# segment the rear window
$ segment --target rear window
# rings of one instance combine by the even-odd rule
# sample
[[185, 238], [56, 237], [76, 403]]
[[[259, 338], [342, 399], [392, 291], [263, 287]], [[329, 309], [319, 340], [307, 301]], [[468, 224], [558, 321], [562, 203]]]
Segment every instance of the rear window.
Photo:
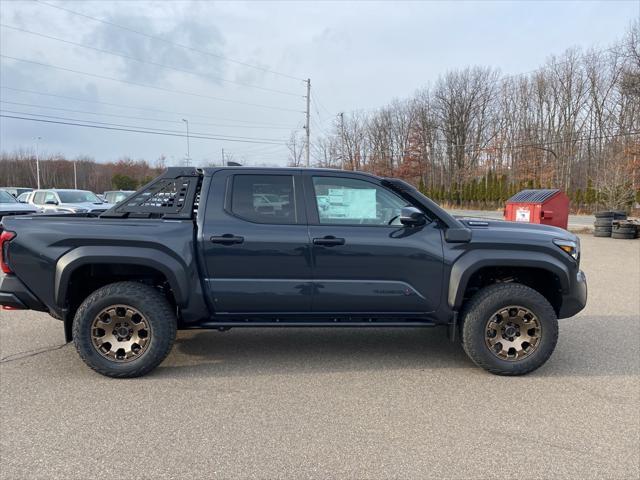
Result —
[[294, 197], [294, 190], [293, 177], [289, 175], [235, 175], [233, 178], [231, 208], [232, 213], [244, 219], [257, 223], [280, 224], [296, 224], [296, 209]]

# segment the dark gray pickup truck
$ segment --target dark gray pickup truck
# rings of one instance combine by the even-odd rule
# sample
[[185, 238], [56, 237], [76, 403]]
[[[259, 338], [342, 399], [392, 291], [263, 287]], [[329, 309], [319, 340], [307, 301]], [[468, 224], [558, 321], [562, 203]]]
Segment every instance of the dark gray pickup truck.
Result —
[[407, 183], [361, 173], [318, 169], [173, 168], [101, 215], [79, 214], [8, 217], [2, 220], [0, 302], [5, 309], [29, 309], [46, 312], [62, 320], [67, 341], [73, 340], [82, 360], [99, 373], [115, 377], [141, 376], [160, 364], [172, 348], [177, 329], [201, 328], [226, 330], [232, 327], [417, 327], [446, 326], [450, 339], [461, 338], [465, 351], [476, 364], [495, 374], [520, 375], [540, 367], [550, 356], [558, 340], [558, 319], [573, 316], [586, 305], [586, 279], [580, 268], [580, 243], [576, 236], [559, 228], [517, 223], [454, 218]]

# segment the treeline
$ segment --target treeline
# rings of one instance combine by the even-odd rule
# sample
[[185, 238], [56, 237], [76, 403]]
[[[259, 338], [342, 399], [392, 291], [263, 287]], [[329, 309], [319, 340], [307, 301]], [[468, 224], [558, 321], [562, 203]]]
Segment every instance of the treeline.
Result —
[[[498, 206], [511, 194], [525, 187], [561, 188], [572, 198], [574, 210], [629, 206], [637, 199], [640, 186], [640, 22], [635, 21], [617, 44], [608, 48], [586, 50], [572, 49], [557, 57], [551, 57], [540, 69], [524, 75], [502, 76], [491, 67], [474, 67], [448, 72], [407, 100], [397, 100], [388, 105], [369, 112], [349, 112], [338, 116], [330, 132], [312, 146], [314, 162], [318, 166], [370, 171], [378, 174], [404, 178], [445, 204]], [[301, 158], [298, 139], [292, 137], [290, 163], [299, 164]]]
[[[58, 155], [48, 155], [39, 157], [41, 188], [73, 188], [77, 178], [77, 187], [99, 193], [115, 189], [131, 190], [149, 182], [164, 170], [164, 158], [159, 159], [153, 167], [143, 160], [135, 160], [125, 157], [114, 162], [100, 163], [89, 157], [80, 157], [70, 160]], [[19, 151], [14, 153], [0, 153], [0, 186], [13, 186], [37, 188], [35, 152]]]

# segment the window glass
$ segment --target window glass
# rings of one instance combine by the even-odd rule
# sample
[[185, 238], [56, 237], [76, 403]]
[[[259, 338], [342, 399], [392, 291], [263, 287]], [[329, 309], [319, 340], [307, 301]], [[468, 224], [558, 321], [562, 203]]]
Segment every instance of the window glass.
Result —
[[44, 200], [45, 196], [45, 192], [38, 192], [34, 194], [34, 196], [33, 203], [37, 204], [42, 205], [46, 202]]
[[399, 216], [403, 207], [408, 204], [405, 200], [391, 192], [370, 182], [355, 179], [334, 177], [313, 177], [313, 181], [320, 224], [347, 224], [376, 225], [400, 225]]
[[57, 199], [54, 193], [52, 192], [46, 192], [45, 198], [44, 201], [45, 203], [50, 202], [57, 202]]
[[296, 214], [294, 196], [293, 177], [289, 175], [235, 175], [233, 179], [231, 211], [236, 215], [248, 220], [259, 223], [292, 224], [296, 222]]
[[17, 202], [15, 198], [9, 193], [5, 191], [1, 190], [0, 191], [0, 203], [15, 203]]
[[62, 203], [83, 203], [87, 202], [92, 203], [103, 203], [96, 195], [91, 192], [87, 191], [58, 191], [58, 194]]

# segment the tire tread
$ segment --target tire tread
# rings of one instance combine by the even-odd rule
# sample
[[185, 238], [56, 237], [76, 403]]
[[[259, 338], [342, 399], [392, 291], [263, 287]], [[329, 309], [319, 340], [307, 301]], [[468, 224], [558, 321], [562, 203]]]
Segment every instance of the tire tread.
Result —
[[[124, 281], [106, 285], [93, 292], [82, 303], [75, 314], [73, 328], [74, 344], [79, 355], [86, 364], [96, 372], [106, 376], [117, 378], [130, 378], [142, 376], [152, 370], [164, 360], [171, 350], [174, 342], [177, 330], [176, 316], [169, 303], [159, 291], [152, 287], [142, 283], [130, 281]], [[94, 348], [90, 343], [90, 339], [83, 338], [81, 329], [84, 317], [88, 309], [98, 301], [111, 297], [124, 296], [132, 296], [139, 300], [144, 302], [145, 315], [160, 320], [153, 323], [153, 335], [157, 344], [158, 338], [165, 339], [161, 344], [161, 349], [154, 352], [154, 358], [148, 358], [135, 369], [122, 370], [105, 368], [93, 361], [86, 352], [86, 348]], [[148, 355], [153, 352], [149, 350], [143, 354]], [[88, 342], [87, 346], [82, 344]]]

